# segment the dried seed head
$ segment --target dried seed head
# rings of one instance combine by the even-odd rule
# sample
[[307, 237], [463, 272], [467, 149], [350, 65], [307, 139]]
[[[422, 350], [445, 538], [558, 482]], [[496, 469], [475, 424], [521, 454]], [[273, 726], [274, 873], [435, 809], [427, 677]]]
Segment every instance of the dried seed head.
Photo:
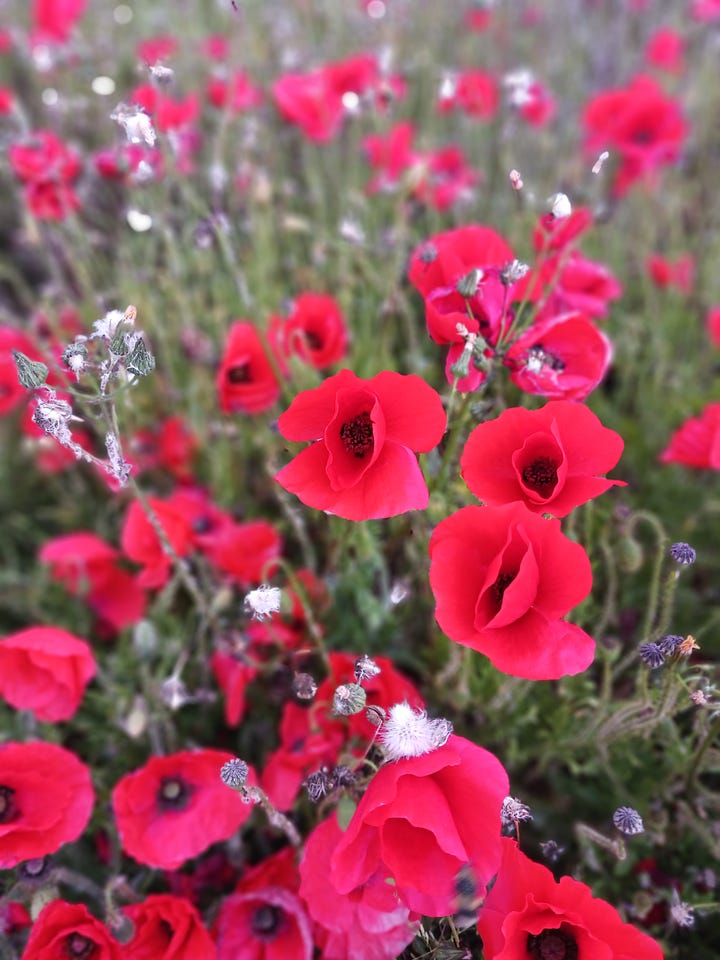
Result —
[[676, 926], [686, 928], [693, 926], [695, 919], [692, 906], [686, 903], [681, 901], [677, 890], [673, 889], [671, 898], [670, 911], [671, 920]]
[[306, 701], [312, 700], [315, 696], [317, 692], [317, 684], [312, 676], [307, 673], [296, 673], [293, 678], [292, 685], [292, 690], [294, 694], [298, 699]]
[[319, 802], [330, 790], [330, 780], [326, 769], [323, 769], [308, 776], [305, 781], [305, 788], [309, 798], [314, 803]]
[[683, 637], [676, 635], [666, 635], [657, 640], [657, 645], [664, 656], [667, 657], [674, 653], [675, 651], [683, 641]]
[[350, 716], [358, 713], [365, 707], [366, 701], [366, 694], [364, 689], [355, 683], [341, 685], [336, 688], [333, 698], [333, 711], [337, 714], [343, 716]]
[[644, 663], [651, 669], [656, 669], [664, 664], [665, 658], [659, 645], [653, 642], [649, 642], [639, 646], [639, 654]]
[[380, 727], [385, 721], [387, 717], [386, 711], [381, 707], [376, 705], [372, 705], [367, 708], [366, 714], [366, 718], [374, 727]]
[[528, 821], [533, 819], [529, 806], [521, 802], [519, 799], [508, 796], [503, 801], [501, 809], [501, 819], [504, 826], [510, 826], [523, 821]]
[[380, 737], [386, 757], [390, 760], [395, 760], [423, 755], [441, 747], [446, 743], [453, 730], [452, 723], [442, 718], [430, 720], [424, 710], [415, 710], [406, 702], [394, 705], [389, 709], [387, 718], [380, 731]]
[[191, 698], [188, 693], [185, 683], [179, 678], [175, 676], [171, 676], [164, 681], [161, 686], [160, 693], [162, 701], [173, 711], [177, 710], [189, 702]]
[[556, 863], [565, 851], [565, 848], [561, 846], [554, 840], [550, 840], [545, 842], [541, 842], [540, 845], [543, 855], [550, 863]]
[[642, 819], [639, 813], [633, 808], [626, 806], [621, 806], [615, 810], [612, 820], [615, 827], [622, 833], [628, 835], [635, 835], [644, 832], [644, 827]]
[[87, 348], [83, 342], [76, 341], [68, 345], [63, 352], [62, 357], [63, 361], [75, 376], [78, 381], [80, 374], [84, 372], [88, 365], [89, 357]]
[[223, 783], [230, 788], [238, 790], [246, 785], [249, 773], [249, 767], [244, 761], [238, 758], [234, 758], [223, 764], [220, 773], [220, 777]]
[[696, 552], [688, 543], [682, 542], [676, 542], [670, 548], [670, 556], [675, 562], [681, 565], [690, 565], [694, 563], [696, 559]]
[[526, 276], [530, 269], [528, 265], [516, 259], [501, 269], [500, 275], [500, 279], [504, 286], [508, 286], [513, 285]]
[[363, 655], [355, 661], [354, 669], [355, 679], [358, 684], [362, 684], [366, 680], [371, 679], [377, 676], [381, 673], [381, 669], [368, 655]]

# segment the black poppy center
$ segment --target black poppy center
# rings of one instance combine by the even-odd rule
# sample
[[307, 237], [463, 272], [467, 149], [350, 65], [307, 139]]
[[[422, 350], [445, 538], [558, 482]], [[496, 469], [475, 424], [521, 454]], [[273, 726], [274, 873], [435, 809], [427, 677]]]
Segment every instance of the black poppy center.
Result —
[[273, 939], [279, 930], [283, 920], [283, 911], [280, 907], [269, 904], [265, 904], [254, 911], [251, 920], [251, 928], [253, 933], [258, 937], [266, 940]]
[[524, 467], [522, 471], [522, 478], [525, 485], [532, 490], [544, 496], [548, 496], [554, 489], [557, 484], [558, 478], [557, 471], [558, 463], [549, 457], [540, 456]]
[[654, 131], [646, 127], [641, 127], [634, 131], [631, 137], [632, 141], [637, 144], [644, 145], [653, 143], [656, 138]]
[[16, 820], [20, 817], [21, 813], [14, 798], [15, 792], [13, 789], [5, 786], [0, 786], [0, 823], [10, 823]]
[[510, 573], [501, 574], [501, 573], [496, 580], [492, 587], [493, 596], [499, 609], [502, 605], [504, 594], [509, 585], [514, 581], [516, 574]]
[[163, 779], [157, 794], [157, 801], [160, 808], [164, 810], [182, 810], [186, 808], [191, 798], [192, 790], [189, 784], [179, 777], [167, 777]]
[[347, 451], [357, 458], [363, 458], [373, 451], [374, 442], [372, 421], [369, 413], [364, 412], [343, 424], [340, 429], [340, 437]]
[[536, 935], [528, 935], [527, 942], [527, 955], [534, 960], [577, 960], [579, 953], [576, 940], [572, 935], [561, 929], [547, 929]]
[[307, 346], [313, 351], [318, 351], [322, 348], [323, 344], [322, 338], [316, 332], [308, 330], [304, 330]]
[[230, 383], [235, 384], [242, 384], [250, 382], [252, 378], [251, 379], [250, 363], [246, 363], [230, 368], [227, 373], [227, 378]]
[[544, 346], [540, 342], [531, 348], [528, 353], [528, 360], [532, 363], [550, 367], [555, 372], [562, 372], [565, 368], [565, 362], [557, 355], [545, 350]]
[[81, 958], [81, 960], [86, 960], [94, 955], [97, 950], [97, 944], [85, 936], [78, 933], [72, 933], [66, 940], [68, 958]]

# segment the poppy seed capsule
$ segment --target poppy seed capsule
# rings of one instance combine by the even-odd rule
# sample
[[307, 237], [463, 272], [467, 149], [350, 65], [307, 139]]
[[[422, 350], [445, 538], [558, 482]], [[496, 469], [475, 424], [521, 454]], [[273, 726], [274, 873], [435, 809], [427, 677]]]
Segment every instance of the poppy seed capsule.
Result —
[[350, 716], [358, 713], [365, 707], [366, 701], [366, 694], [364, 689], [356, 683], [351, 683], [338, 686], [333, 697], [333, 711], [337, 714], [343, 716]]

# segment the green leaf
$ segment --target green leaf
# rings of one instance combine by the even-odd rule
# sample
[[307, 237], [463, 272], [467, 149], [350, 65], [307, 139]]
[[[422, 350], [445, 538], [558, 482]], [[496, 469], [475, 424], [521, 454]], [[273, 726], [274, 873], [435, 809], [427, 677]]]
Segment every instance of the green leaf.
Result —
[[50, 369], [43, 363], [39, 361], [34, 361], [18, 350], [13, 350], [13, 356], [16, 366], [20, 385], [28, 389], [35, 389], [43, 385], [47, 378]]
[[337, 821], [342, 831], [346, 830], [354, 814], [357, 804], [351, 797], [345, 795], [340, 798], [337, 808]]

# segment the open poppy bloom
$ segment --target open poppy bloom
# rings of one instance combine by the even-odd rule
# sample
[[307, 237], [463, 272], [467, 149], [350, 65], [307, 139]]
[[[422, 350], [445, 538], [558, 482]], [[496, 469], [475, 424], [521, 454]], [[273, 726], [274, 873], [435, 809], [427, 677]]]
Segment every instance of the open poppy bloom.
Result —
[[316, 388], [299, 394], [278, 421], [281, 434], [291, 441], [315, 441], [276, 475], [275, 479], [288, 491], [296, 494], [306, 505], [355, 521], [387, 517], [427, 507], [429, 496], [423, 475], [413, 451], [427, 452], [437, 445], [445, 430], [446, 418], [439, 395], [419, 377], [385, 371], [365, 381], [346, 368]]

